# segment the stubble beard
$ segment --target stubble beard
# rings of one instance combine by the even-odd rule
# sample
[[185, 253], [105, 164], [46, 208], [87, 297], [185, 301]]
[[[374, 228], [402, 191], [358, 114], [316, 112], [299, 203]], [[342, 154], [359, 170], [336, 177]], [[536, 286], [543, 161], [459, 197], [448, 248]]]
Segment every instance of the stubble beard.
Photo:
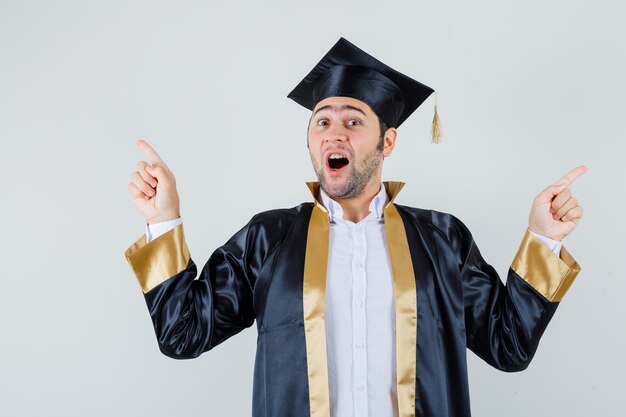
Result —
[[325, 161], [321, 161], [320, 165], [313, 162], [320, 186], [325, 193], [334, 199], [346, 199], [358, 197], [363, 193], [366, 187], [370, 182], [380, 166], [383, 159], [381, 149], [377, 148], [366, 155], [362, 162], [360, 169], [351, 163], [348, 168], [348, 176], [346, 181], [340, 184], [333, 184], [327, 179], [325, 169]]

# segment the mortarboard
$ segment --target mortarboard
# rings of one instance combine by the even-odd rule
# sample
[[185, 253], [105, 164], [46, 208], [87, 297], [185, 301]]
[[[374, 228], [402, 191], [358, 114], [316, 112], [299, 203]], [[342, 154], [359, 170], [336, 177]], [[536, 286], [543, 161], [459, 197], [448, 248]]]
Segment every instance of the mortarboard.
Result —
[[[391, 127], [399, 127], [435, 90], [397, 71], [376, 59], [342, 37], [326, 54], [302, 81], [287, 96], [306, 108], [313, 110], [318, 102], [328, 97], [345, 96], [355, 98], [368, 104], [381, 120]], [[440, 143], [441, 131], [436, 103], [435, 105], [435, 115], [433, 119], [432, 138], [433, 143]]]

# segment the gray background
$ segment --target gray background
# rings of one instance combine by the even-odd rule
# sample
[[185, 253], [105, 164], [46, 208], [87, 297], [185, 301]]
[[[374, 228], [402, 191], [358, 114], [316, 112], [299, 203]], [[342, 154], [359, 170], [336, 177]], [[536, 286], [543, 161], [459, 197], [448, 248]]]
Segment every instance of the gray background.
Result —
[[606, 1], [449, 1], [370, 2], [241, 2], [160, 1], [54, 2], [0, 1], [0, 165], [2, 226], [0, 308], [0, 416], [245, 416], [250, 414], [252, 372], [256, 335], [254, 326], [193, 361], [174, 361], [159, 353], [142, 293], [122, 254], [144, 231], [144, 222], [130, 200], [126, 185], [142, 153], [134, 146], [137, 138], [146, 138], [160, 153], [177, 177], [188, 241], [194, 260], [203, 266], [211, 252], [257, 212], [311, 200], [303, 182], [315, 179], [304, 141], [309, 112], [287, 99], [286, 95], [342, 35], [390, 65], [437, 89], [445, 143], [435, 147], [428, 140], [434, 98], [429, 99], [400, 129], [396, 152], [385, 162], [384, 179], [407, 181], [398, 203], [453, 212], [470, 227], [484, 255], [504, 277], [526, 227], [531, 201], [540, 191], [576, 165], [586, 164], [590, 170], [571, 187], [586, 211], [580, 226], [564, 243], [584, 268], [547, 329], [533, 363], [524, 373], [508, 374], [495, 371], [468, 351], [473, 412], [477, 416], [623, 416], [625, 359], [624, 254], [624, 172], [626, 40], [623, 3]]

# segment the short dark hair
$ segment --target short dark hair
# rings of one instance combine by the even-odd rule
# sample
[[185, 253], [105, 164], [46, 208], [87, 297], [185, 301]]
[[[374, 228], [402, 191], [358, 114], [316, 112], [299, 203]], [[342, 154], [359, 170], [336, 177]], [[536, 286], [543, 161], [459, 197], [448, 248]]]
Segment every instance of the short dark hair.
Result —
[[382, 120], [382, 118], [378, 117], [379, 119], [380, 135], [380, 139], [376, 149], [379, 151], [383, 151], [384, 147], [384, 139], [385, 133], [390, 127], [387, 123]]

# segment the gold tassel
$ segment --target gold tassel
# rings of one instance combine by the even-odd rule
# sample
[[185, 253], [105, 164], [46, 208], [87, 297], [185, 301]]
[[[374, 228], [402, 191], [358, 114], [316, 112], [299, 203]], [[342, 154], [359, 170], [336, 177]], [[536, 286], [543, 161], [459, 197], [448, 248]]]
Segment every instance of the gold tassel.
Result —
[[435, 101], [436, 99], [434, 110], [434, 115], [432, 123], [431, 138], [431, 142], [437, 144], [441, 143], [442, 136], [442, 131], [439, 117], [437, 107], [437, 96], [435, 92]]

